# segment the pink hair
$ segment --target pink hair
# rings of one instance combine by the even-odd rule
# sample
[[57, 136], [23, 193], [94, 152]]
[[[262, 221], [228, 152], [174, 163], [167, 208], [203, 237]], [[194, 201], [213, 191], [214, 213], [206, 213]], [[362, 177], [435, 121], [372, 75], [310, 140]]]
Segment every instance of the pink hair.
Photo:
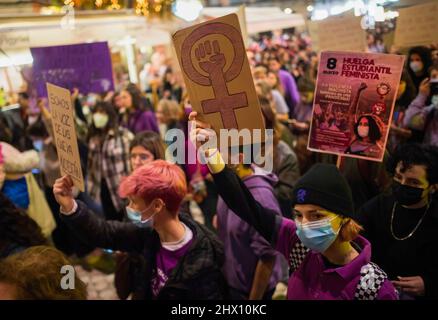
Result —
[[119, 193], [122, 198], [125, 198], [133, 195], [141, 197], [147, 202], [149, 202], [157, 198], [159, 198], [163, 200], [168, 210], [174, 212], [178, 210], [179, 206], [187, 192], [187, 188], [186, 179], [183, 171], [177, 165], [169, 163], [163, 160], [156, 160], [137, 169], [129, 176], [124, 179], [119, 187]]

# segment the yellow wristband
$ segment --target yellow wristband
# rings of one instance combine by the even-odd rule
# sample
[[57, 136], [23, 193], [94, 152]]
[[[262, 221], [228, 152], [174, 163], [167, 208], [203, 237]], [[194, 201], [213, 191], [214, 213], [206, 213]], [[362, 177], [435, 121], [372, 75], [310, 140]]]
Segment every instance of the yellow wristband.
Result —
[[221, 172], [225, 167], [225, 163], [218, 149], [208, 149], [206, 153], [206, 157], [207, 165], [211, 173], [215, 174]]

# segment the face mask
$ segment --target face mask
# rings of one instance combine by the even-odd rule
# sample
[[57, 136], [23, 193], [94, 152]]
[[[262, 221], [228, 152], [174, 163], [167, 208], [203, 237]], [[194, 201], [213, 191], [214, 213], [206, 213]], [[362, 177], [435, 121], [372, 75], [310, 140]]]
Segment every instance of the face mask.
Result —
[[362, 126], [358, 126], [357, 132], [358, 130], [358, 135], [363, 138], [367, 137], [369, 133], [369, 127]]
[[93, 120], [95, 127], [99, 129], [104, 128], [107, 124], [109, 119], [107, 114], [100, 113], [97, 113], [93, 114]]
[[332, 227], [331, 222], [338, 217], [333, 217], [320, 220], [303, 224], [297, 222], [297, 235], [305, 247], [321, 253], [327, 250], [330, 246], [335, 240], [339, 231], [335, 232]]
[[44, 144], [42, 140], [35, 140], [37, 141], [33, 141], [33, 143], [34, 149], [38, 151], [39, 152], [41, 152], [43, 148], [43, 144]]
[[401, 184], [397, 181], [393, 181], [392, 190], [397, 202], [401, 204], [401, 205], [410, 206], [415, 204], [421, 201], [422, 199], [422, 195], [425, 189], [413, 187], [406, 185]]
[[419, 61], [413, 61], [411, 62], [410, 63], [410, 67], [413, 72], [418, 72], [422, 70], [423, 68], [423, 63]]
[[141, 227], [153, 226], [153, 219], [157, 212], [155, 213], [145, 220], [142, 220], [141, 217], [142, 213], [148, 211], [150, 207], [147, 208], [141, 211], [137, 211], [127, 206], [126, 209], [128, 219], [135, 224]]
[[431, 102], [434, 107], [434, 108], [438, 109], [438, 95], [433, 95], [431, 99]]

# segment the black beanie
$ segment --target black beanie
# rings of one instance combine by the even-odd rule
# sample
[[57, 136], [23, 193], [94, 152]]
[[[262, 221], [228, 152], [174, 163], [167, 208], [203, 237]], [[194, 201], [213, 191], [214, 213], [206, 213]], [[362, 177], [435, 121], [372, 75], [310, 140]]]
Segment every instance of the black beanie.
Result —
[[351, 190], [346, 180], [335, 165], [327, 164], [315, 164], [308, 172], [299, 179], [293, 191], [293, 205], [300, 204], [313, 204], [340, 215], [347, 217], [354, 218], [354, 207]]

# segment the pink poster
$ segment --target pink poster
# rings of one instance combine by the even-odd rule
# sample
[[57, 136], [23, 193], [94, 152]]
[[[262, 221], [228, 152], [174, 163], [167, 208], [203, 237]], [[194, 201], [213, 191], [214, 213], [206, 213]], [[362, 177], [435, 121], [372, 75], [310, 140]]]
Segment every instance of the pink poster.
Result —
[[389, 127], [396, 98], [405, 56], [385, 54], [338, 52], [321, 52], [313, 110], [313, 114], [308, 144], [308, 149], [312, 151], [328, 153], [377, 161], [382, 161], [389, 131]]

